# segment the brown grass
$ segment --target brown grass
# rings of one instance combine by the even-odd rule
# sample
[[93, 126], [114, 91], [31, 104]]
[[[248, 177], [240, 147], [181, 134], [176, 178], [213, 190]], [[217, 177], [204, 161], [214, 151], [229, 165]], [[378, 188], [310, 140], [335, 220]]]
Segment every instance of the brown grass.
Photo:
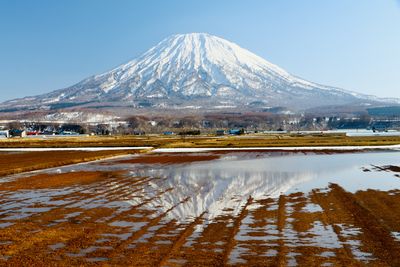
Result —
[[272, 147], [281, 146], [286, 147], [297, 146], [347, 146], [358, 145], [362, 146], [367, 145], [389, 145], [400, 144], [400, 137], [396, 136], [348, 137], [342, 134], [308, 135], [303, 136], [299, 135], [284, 134], [280, 135], [260, 135], [229, 136], [217, 137], [209, 135], [187, 137], [183, 138], [178, 136], [111, 136], [107, 137], [95, 136], [69, 138], [43, 139], [25, 138], [0, 140], [0, 147], [6, 148], [27, 147], [109, 147], [123, 146], [132, 147], [138, 146], [167, 147], [171, 148], [176, 147]]
[[107, 179], [113, 176], [113, 173], [103, 172], [93, 172], [82, 171], [78, 172], [73, 172], [58, 174], [41, 174], [20, 178], [13, 181], [0, 184], [0, 190], [5, 191], [6, 190], [13, 191], [18, 190], [35, 189], [56, 188], [77, 185], [89, 184], [95, 182]]
[[15, 153], [2, 153], [0, 159], [0, 177], [6, 175], [48, 168], [56, 167], [65, 165], [97, 160], [120, 155], [124, 155], [138, 153], [138, 151], [130, 151], [126, 150], [120, 151], [115, 151], [109, 150], [111, 151], [65, 151], [61, 152], [59, 151], [37, 152]]
[[206, 161], [214, 160], [219, 158], [219, 156], [214, 154], [213, 155], [203, 154], [199, 155], [186, 153], [171, 154], [165, 153], [167, 154], [144, 155], [136, 158], [125, 160], [120, 161], [117, 163], [128, 163], [132, 164], [136, 163], [145, 164], [169, 164], [186, 163]]

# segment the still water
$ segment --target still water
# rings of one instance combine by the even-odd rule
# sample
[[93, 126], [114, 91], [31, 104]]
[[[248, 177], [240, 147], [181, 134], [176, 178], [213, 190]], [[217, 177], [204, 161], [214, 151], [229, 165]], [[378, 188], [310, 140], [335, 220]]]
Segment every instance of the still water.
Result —
[[[328, 155], [306, 154], [242, 153], [232, 153], [223, 156], [219, 159], [205, 162], [171, 165], [138, 165], [131, 171], [131, 175], [146, 177], [160, 177], [165, 179], [156, 180], [145, 190], [149, 193], [154, 190], [173, 188], [168, 194], [164, 194], [162, 203], [175, 202], [174, 199], [181, 199], [186, 196], [190, 196], [194, 199], [186, 209], [181, 211], [184, 214], [175, 214], [179, 217], [190, 214], [195, 217], [206, 209], [211, 216], [219, 214], [225, 208], [231, 208], [236, 209], [240, 207], [239, 202], [244, 202], [250, 196], [255, 199], [266, 198], [275, 198], [282, 194], [286, 194], [300, 191], [306, 193], [315, 188], [325, 188], [331, 183], [337, 183], [346, 190], [353, 192], [359, 190], [372, 189], [387, 190], [400, 188], [400, 178], [396, 177], [394, 172], [374, 171], [372, 166], [400, 165], [400, 152], [369, 152], [367, 153], [333, 154]], [[363, 171], [367, 169], [371, 171]]]
[[[283, 194], [298, 192], [308, 193], [313, 189], [325, 189], [332, 183], [338, 184], [346, 190], [352, 192], [369, 189], [385, 190], [400, 189], [400, 173], [379, 170], [375, 167], [391, 165], [400, 166], [400, 151], [325, 154], [281, 152], [257, 152], [230, 152], [219, 154], [219, 158], [207, 161], [175, 164], [147, 164], [137, 163], [133, 164], [121, 163], [120, 159], [108, 160], [62, 167], [45, 171], [57, 173], [75, 171], [102, 171], [119, 170], [124, 171], [124, 179], [131, 177], [135, 179], [145, 177], [149, 181], [139, 188], [126, 189], [125, 200], [118, 204], [131, 206], [140, 205], [147, 209], [155, 210], [159, 213], [168, 211], [168, 217], [181, 221], [185, 221], [206, 212], [210, 219], [222, 214], [228, 209], [232, 210], [234, 214], [238, 213], [249, 197], [256, 199], [276, 198]], [[41, 192], [33, 190], [32, 192], [25, 192], [25, 196], [31, 196], [31, 203], [39, 201]], [[121, 185], [114, 182], [106, 185], [108, 191], [116, 190]], [[75, 189], [66, 188], [54, 190], [58, 194], [63, 194]], [[97, 202], [101, 206], [111, 206], [105, 197]], [[214, 155], [211, 151], [200, 155]], [[189, 199], [183, 204], [178, 204], [185, 198]], [[49, 196], [49, 192], [43, 191], [44, 196]], [[138, 155], [129, 158], [142, 157]], [[9, 180], [10, 176], [2, 179]], [[143, 201], [148, 198], [152, 201]], [[185, 157], [186, 153], [179, 156]]]
[[[147, 208], [167, 211], [185, 198], [191, 198], [184, 204], [178, 206], [167, 214], [177, 220], [185, 220], [190, 217], [196, 217], [207, 211], [207, 217], [212, 218], [223, 213], [223, 210], [230, 209], [237, 213], [250, 196], [255, 199], [276, 198], [283, 194], [302, 192], [306, 194], [316, 188], [322, 189], [328, 187], [330, 183], [338, 184], [346, 190], [352, 192], [369, 189], [387, 190], [400, 188], [400, 179], [395, 172], [377, 170], [375, 166], [400, 165], [400, 151], [327, 154], [300, 153], [266, 152], [232, 152], [220, 154], [220, 158], [208, 161], [176, 164], [122, 164], [117, 160], [98, 163], [84, 164], [61, 168], [56, 172], [79, 171], [125, 170], [132, 177], [147, 177], [151, 180], [139, 192], [140, 196], [154, 199], [143, 205]], [[131, 205], [141, 205], [143, 198], [133, 197], [126, 202]]]

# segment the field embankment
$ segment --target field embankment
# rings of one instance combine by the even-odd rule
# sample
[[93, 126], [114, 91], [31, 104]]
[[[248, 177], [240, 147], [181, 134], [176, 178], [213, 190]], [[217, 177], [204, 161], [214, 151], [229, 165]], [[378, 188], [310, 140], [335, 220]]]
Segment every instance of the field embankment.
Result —
[[58, 151], [36, 152], [14, 153], [0, 153], [0, 177], [2, 176], [24, 172], [50, 168], [73, 164], [103, 159], [116, 156], [138, 153], [140, 151], [134, 150], [128, 150], [116, 151], [110, 150], [108, 151], [64, 151], [60, 152]]
[[363, 146], [386, 145], [393, 145], [400, 144], [400, 136], [365, 136], [351, 137], [340, 134], [302, 135], [284, 134], [265, 135], [260, 134], [253, 135], [233, 136], [226, 136], [218, 137], [209, 135], [195, 136], [164, 136], [160, 135], [138, 136], [100, 136], [53, 138], [20, 138], [0, 140], [0, 148], [20, 148], [51, 147], [56, 148], [67, 147], [129, 147], [150, 146], [156, 148], [176, 148], [180, 147], [201, 148], [205, 148], [214, 147], [218, 148], [225, 147], [284, 147], [307, 146]]

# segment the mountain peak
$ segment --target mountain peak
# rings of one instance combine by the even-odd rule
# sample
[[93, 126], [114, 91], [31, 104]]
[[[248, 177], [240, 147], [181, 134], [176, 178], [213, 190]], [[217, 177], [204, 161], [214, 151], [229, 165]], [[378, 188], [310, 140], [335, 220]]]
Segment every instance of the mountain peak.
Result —
[[[171, 52], [182, 57], [187, 58], [193, 56], [195, 57], [191, 59], [197, 60], [196, 56], [207, 57], [208, 60], [215, 60], [233, 65], [238, 63], [250, 65], [261, 65], [268, 64], [271, 68], [272, 64], [234, 43], [213, 35], [206, 33], [189, 33], [185, 34], [177, 34], [166, 38], [150, 50], [151, 51]], [[167, 56], [167, 53], [163, 54]], [[279, 67], [275, 66], [273, 67], [277, 68]]]
[[[290, 75], [285, 71], [277, 66], [272, 64], [258, 56], [230, 41], [205, 33], [190, 33], [186, 34], [177, 34], [166, 38], [145, 53], [140, 57], [126, 64], [111, 71], [113, 73], [124, 73], [128, 74], [119, 76], [122, 80], [130, 78], [132, 73], [140, 73], [142, 78], [150, 76], [161, 81], [176, 92], [181, 90], [185, 96], [190, 95], [213, 95], [212, 89], [217, 92], [218, 87], [222, 85], [229, 85], [234, 89], [239, 91], [252, 86], [246, 85], [247, 78], [252, 79], [257, 78], [255, 74], [262, 71], [267, 76], [279, 76], [284, 79], [290, 78]], [[201, 84], [207, 83], [211, 84], [209, 89], [205, 91], [201, 89], [197, 94], [197, 90], [184, 90], [190, 84], [196, 76], [202, 79]], [[172, 80], [176, 83], [171, 84]], [[264, 86], [262, 83], [258, 86]]]
[[177, 37], [192, 38], [197, 38], [195, 39], [202, 38], [219, 38], [218, 36], [212, 35], [208, 33], [202, 32], [191, 32], [193, 33], [188, 33], [178, 34], [170, 35], [171, 38]]
[[263, 103], [267, 106], [283, 106], [295, 109], [301, 109], [325, 105], [341, 105], [363, 100], [371, 99], [367, 96], [310, 82], [294, 76], [284, 70], [234, 43], [219, 37], [204, 33], [188, 33], [169, 36], [137, 58], [112, 70], [102, 74], [90, 77], [71, 87], [40, 96], [29, 98], [30, 104], [37, 103], [42, 106], [57, 103], [118, 102], [133, 103], [144, 100], [149, 101], [151, 106], [190, 105], [196, 102], [196, 106], [216, 106], [247, 107], [251, 102]]

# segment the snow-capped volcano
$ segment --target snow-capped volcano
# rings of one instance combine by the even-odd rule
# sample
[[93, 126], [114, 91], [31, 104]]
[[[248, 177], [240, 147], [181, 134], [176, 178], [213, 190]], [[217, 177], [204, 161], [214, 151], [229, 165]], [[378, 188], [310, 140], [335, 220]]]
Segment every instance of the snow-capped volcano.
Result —
[[295, 109], [300, 109], [326, 105], [340, 105], [375, 99], [372, 97], [351, 92], [306, 81], [294, 76], [277, 66], [241, 47], [224, 39], [204, 33], [176, 34], [165, 39], [139, 57], [108, 72], [90, 77], [68, 88], [55, 91], [44, 95], [9, 101], [4, 104], [16, 106], [23, 105], [48, 106], [52, 107], [57, 106], [105, 102], [134, 103], [138, 101], [147, 101], [148, 106], [156, 106], [187, 105], [192, 102], [204, 107], [217, 106], [231, 106], [244, 107], [256, 103], [266, 106], [283, 106]]

